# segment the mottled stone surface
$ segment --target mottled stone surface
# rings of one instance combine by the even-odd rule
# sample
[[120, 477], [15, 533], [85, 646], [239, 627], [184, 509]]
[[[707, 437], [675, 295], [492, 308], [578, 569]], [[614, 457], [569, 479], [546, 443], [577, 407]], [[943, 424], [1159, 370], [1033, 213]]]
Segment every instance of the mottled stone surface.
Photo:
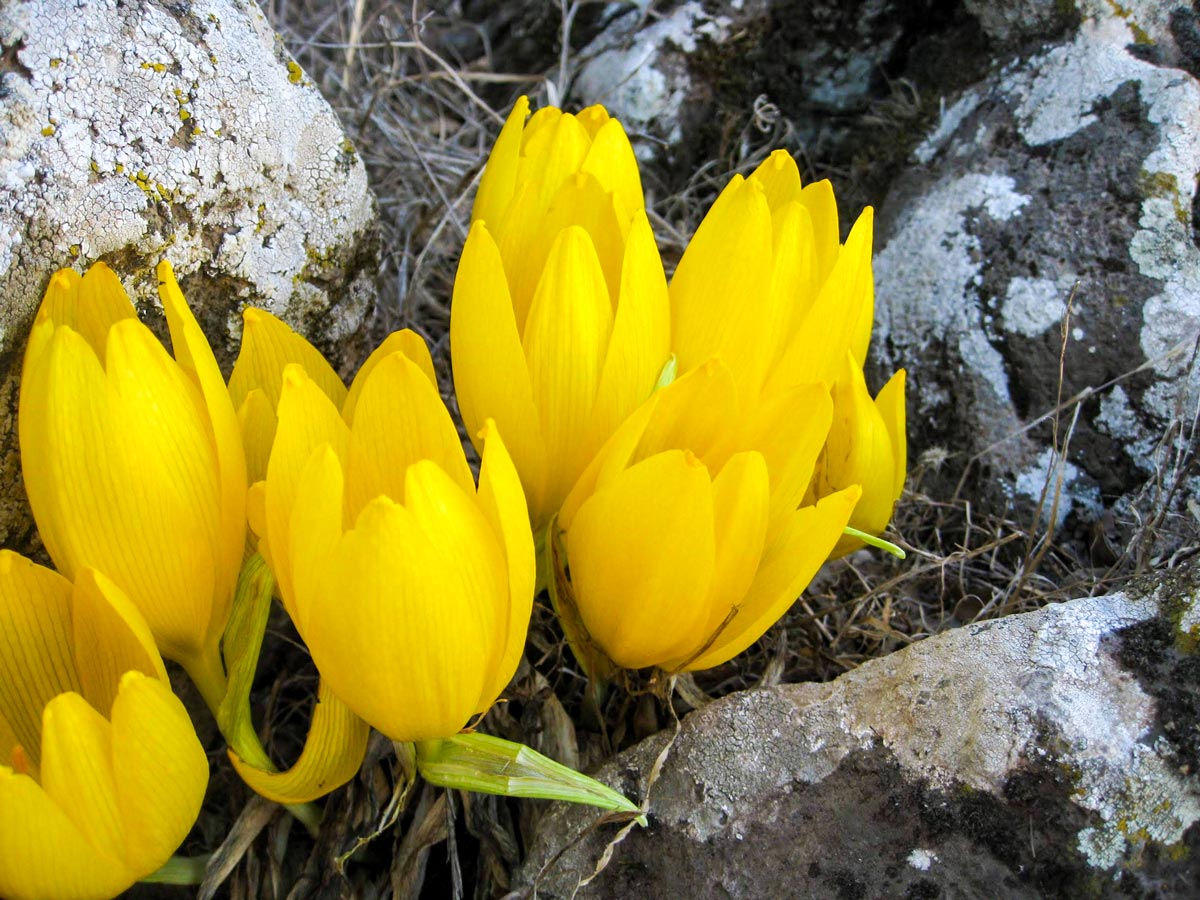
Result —
[[[877, 348], [884, 365], [909, 367], [910, 418], [924, 439], [979, 457], [983, 477], [1030, 505], [1061, 476], [1066, 495], [1056, 511], [1060, 521], [1073, 509], [1089, 519], [1169, 467], [1158, 445], [1169, 423], [1190, 420], [1200, 396], [1200, 375], [1190, 362], [1200, 329], [1200, 252], [1195, 209], [1200, 160], [1200, 83], [1187, 71], [1162, 65], [1146, 52], [1154, 32], [1169, 36], [1171, 13], [1162, 3], [1133, 5], [1118, 15], [1106, 3], [1082, 9], [1082, 23], [1065, 41], [1005, 67], [949, 102], [937, 128], [915, 149], [915, 164], [899, 178], [881, 212], [877, 248]], [[1066, 460], [1053, 452], [1050, 425], [1033, 426], [1062, 400], [1083, 396], [1085, 404], [1063, 409], [1057, 440], [1072, 434]], [[1193, 479], [1181, 493], [1200, 487]]]
[[118, 272], [152, 322], [157, 316], [153, 267], [162, 257], [170, 258], [219, 358], [227, 365], [236, 351], [241, 307], [249, 303], [267, 308], [300, 328], [337, 359], [339, 347], [356, 338], [374, 301], [376, 211], [362, 164], [328, 105], [286, 52], [257, 5], [241, 0], [199, 0], [183, 3], [28, 0], [0, 6], [0, 292], [5, 299], [0, 315], [0, 542], [25, 548], [30, 537], [16, 460], [15, 410], [20, 356], [34, 312], [52, 271], [104, 259]]
[[[1199, 640], [1200, 573], [1193, 569], [1123, 593], [1077, 600], [943, 634], [862, 666], [831, 683], [792, 685], [732, 695], [687, 716], [650, 793], [650, 827], [631, 831], [601, 875], [574, 897], [964, 897], [1195, 896], [1200, 887], [1200, 759], [1200, 659], [1193, 653]], [[561, 805], [543, 819], [517, 883], [528, 893], [535, 881], [540, 898], [566, 897], [593, 871], [614, 828], [585, 831], [595, 812]], [[616, 757], [596, 774], [633, 797], [643, 797], [654, 761], [671, 738], [665, 732]]]

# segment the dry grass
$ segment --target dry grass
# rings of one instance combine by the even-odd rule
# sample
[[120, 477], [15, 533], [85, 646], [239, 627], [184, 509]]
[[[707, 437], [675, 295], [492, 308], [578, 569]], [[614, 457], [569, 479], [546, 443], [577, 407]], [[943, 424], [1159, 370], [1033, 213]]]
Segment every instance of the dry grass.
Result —
[[[1181, 501], [1180, 490], [1196, 470], [1197, 411], [1185, 402], [1161, 445], [1159, 474], [1107, 533], [1064, 535], [1004, 508], [981, 508], [964, 486], [974, 461], [935, 447], [919, 452], [890, 536], [910, 552], [907, 562], [863, 551], [828, 567], [789, 615], [751, 649], [724, 666], [673, 685], [639, 675], [600, 699], [591, 695], [547, 607], [536, 608], [527, 655], [507, 701], [490, 713], [484, 727], [585, 768], [669, 724], [675, 715], [730, 691], [790, 681], [823, 680], [948, 628], [1112, 588], [1149, 567], [1172, 565], [1197, 551], [1195, 510]], [[486, 153], [512, 100], [524, 92], [545, 103], [548, 84], [572, 64], [551, 38], [578, 12], [577, 5], [513, 4], [506, 16], [489, 10], [492, 32], [504, 36], [506, 50], [489, 45], [482, 28], [445, 10], [474, 4], [404, 5], [370, 0], [263, 0], [266, 13], [289, 49], [337, 110], [369, 173], [381, 210], [383, 259], [377, 339], [396, 327], [412, 327], [429, 339], [447, 393], [449, 298], [474, 192]], [[202, 895], [246, 898], [502, 896], [541, 807], [411, 785], [389, 744], [377, 735], [359, 777], [326, 800], [327, 824], [316, 844], [286, 816], [256, 799], [223, 767], [200, 825], [199, 848], [228, 833]], [[269, 633], [257, 692], [269, 746], [280, 759], [295, 759], [307, 726], [315, 673], [285, 619]], [[786, 124], [765, 101], [746, 113], [762, 139], [742, 142], [742, 156], [699, 168], [683, 189], [664, 197], [652, 190], [652, 221], [670, 265], [732, 169], [746, 172], [761, 160]], [[1081, 398], [1069, 398], [1047, 414], [1055, 445], [1065, 452]], [[516, 53], [526, 35], [541, 40], [542, 58]], [[911, 86], [899, 84], [894, 102], [904, 115], [912, 104]], [[1043, 504], [1052, 510], [1061, 485], [1048, 479]], [[514, 56], [537, 71], [511, 74]]]

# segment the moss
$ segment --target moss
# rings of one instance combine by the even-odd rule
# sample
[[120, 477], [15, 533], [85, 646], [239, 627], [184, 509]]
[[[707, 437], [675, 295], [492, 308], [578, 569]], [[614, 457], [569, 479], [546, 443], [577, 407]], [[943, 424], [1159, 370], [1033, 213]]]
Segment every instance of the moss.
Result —
[[1115, 0], [1109, 0], [1109, 4], [1116, 15], [1125, 21], [1134, 37], [1135, 44], [1142, 46], [1152, 46], [1156, 43], [1144, 29], [1134, 21], [1132, 11]]
[[1171, 201], [1175, 211], [1175, 218], [1186, 228], [1191, 226], [1192, 213], [1187, 203], [1183, 199], [1178, 180], [1175, 175], [1168, 173], [1143, 170], [1139, 173], [1138, 190], [1143, 197], [1167, 199]]
[[288, 71], [288, 80], [294, 84], [299, 84], [303, 79], [303, 69], [293, 60], [289, 60], [287, 65]]

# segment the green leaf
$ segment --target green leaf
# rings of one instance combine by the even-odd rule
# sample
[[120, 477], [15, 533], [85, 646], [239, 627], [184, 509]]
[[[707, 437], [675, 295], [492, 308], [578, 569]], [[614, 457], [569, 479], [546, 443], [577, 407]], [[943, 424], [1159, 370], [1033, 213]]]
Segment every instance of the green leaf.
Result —
[[542, 755], [524, 745], [485, 734], [468, 733], [441, 740], [418, 742], [416, 746], [417, 769], [427, 781], [438, 786], [512, 797], [549, 799], [590, 805], [609, 810], [636, 814], [636, 820], [644, 826], [646, 821], [641, 809], [621, 794], [601, 783]]

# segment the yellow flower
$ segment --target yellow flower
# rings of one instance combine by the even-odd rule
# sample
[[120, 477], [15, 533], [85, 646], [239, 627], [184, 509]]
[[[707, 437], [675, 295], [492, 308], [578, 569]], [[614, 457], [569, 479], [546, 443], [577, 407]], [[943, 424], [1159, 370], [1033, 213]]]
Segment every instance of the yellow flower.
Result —
[[[891, 519], [894, 504], [902, 492], [906, 474], [905, 408], [904, 403], [905, 370], [899, 370], [872, 401], [860, 367], [848, 353], [841, 374], [832, 387], [834, 416], [827, 443], [817, 464], [811, 492], [812, 497], [822, 497], [853, 484], [862, 485], [862, 495], [848, 525], [865, 533], [876, 535], [882, 533]], [[864, 545], [860, 539], [846, 534], [838, 543], [832, 555], [835, 559]]]
[[102, 571], [124, 591], [144, 616], [163, 654], [184, 664], [214, 710], [224, 686], [219, 647], [244, 549], [246, 476], [235, 414], [211, 349], [179, 290], [169, 262], [158, 265], [159, 288], [174, 351], [174, 360], [137, 316], [117, 277], [99, 262], [81, 278], [71, 270], [60, 270], [52, 278], [29, 338], [21, 381], [19, 431], [25, 486], [40, 534], [58, 569], [71, 581], [86, 567]]
[[412, 337], [400, 340], [408, 349], [373, 354], [355, 380], [341, 411], [299, 364], [288, 365], [283, 372], [276, 433], [268, 464], [263, 511], [267, 553], [284, 601], [329, 690], [358, 715], [394, 740], [413, 741], [450, 736], [491, 705], [513, 674], [522, 651], [532, 604], [534, 565], [527, 510], [514, 467], [494, 427], [486, 435], [477, 490], [455, 428], [441, 400], [426, 346]]
[[615, 664], [628, 668], [658, 666], [669, 671], [704, 669], [720, 664], [745, 649], [786, 611], [834, 547], [860, 494], [857, 485], [831, 495], [814, 505], [800, 506], [830, 425], [831, 405], [827, 391], [819, 385], [784, 390], [765, 403], [740, 403], [732, 372], [714, 358], [658, 393], [619, 428], [572, 491], [560, 514], [575, 609], [563, 618], [567, 629], [574, 613], [587, 635], [576, 635], [574, 644], [590, 640]]
[[79, 570], [74, 586], [62, 576], [8, 551], [0, 551], [0, 772], [0, 894], [9, 900], [77, 900], [113, 897], [161, 867], [184, 840], [199, 813], [208, 780], [208, 762], [182, 703], [173, 695], [147, 625], [129, 599], [106, 576], [86, 567]]
[[455, 283], [450, 333], [456, 395], [467, 430], [475, 441], [487, 418], [494, 419], [509, 445], [527, 495], [533, 525], [539, 530], [554, 513], [590, 459], [618, 424], [649, 395], [669, 355], [669, 319], [665, 278], [653, 234], [645, 214], [635, 158], [621, 125], [596, 106], [574, 116], [553, 108], [541, 109], [525, 124], [529, 103], [522, 97], [503, 128], [485, 168]]
[[[685, 251], [670, 285], [673, 348], [683, 373], [716, 354], [726, 362], [745, 396], [767, 396], [800, 384], [821, 382], [833, 389], [835, 409], [824, 479], [818, 479], [816, 498], [856, 482], [863, 487], [862, 509], [850, 521], [854, 528], [877, 534], [885, 528], [903, 485], [905, 455], [903, 375], [891, 379], [877, 411], [867, 414], [870, 404], [862, 374], [873, 322], [874, 291], [871, 258], [873, 211], [867, 206], [855, 223], [844, 245], [840, 245], [837, 206], [828, 180], [802, 186], [796, 164], [786, 152], [776, 151], [747, 179], [735, 175], [714, 204]], [[863, 544], [850, 538], [839, 544], [838, 555]], [[887, 440], [877, 428], [881, 417]]]

